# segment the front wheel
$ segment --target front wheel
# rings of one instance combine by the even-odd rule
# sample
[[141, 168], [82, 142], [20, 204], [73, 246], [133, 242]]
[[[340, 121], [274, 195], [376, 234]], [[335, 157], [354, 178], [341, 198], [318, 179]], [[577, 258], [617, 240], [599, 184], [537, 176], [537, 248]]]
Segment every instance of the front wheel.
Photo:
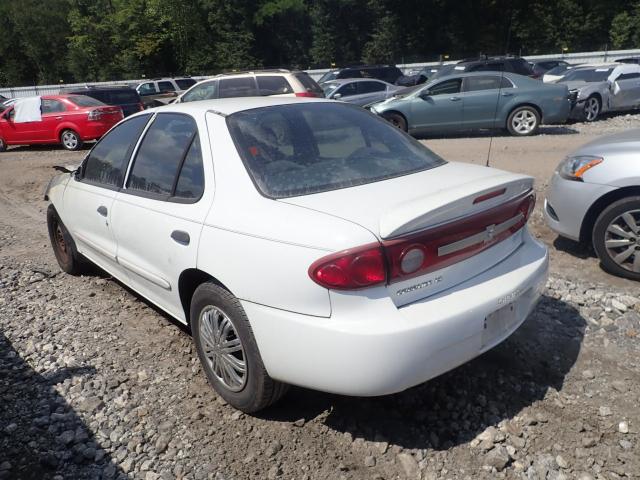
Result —
[[600, 214], [595, 223], [593, 234], [593, 245], [603, 268], [612, 274], [635, 280], [640, 280], [640, 196], [624, 198], [611, 204]]
[[387, 113], [383, 114], [383, 118], [390, 122], [394, 126], [406, 132], [407, 132], [407, 123], [405, 119], [402, 115], [395, 113]]
[[249, 321], [238, 299], [222, 287], [212, 282], [206, 282], [199, 286], [194, 293], [191, 304], [190, 315], [193, 336], [199, 358], [209, 382], [217, 393], [233, 407], [247, 413], [253, 413], [269, 406], [281, 398], [287, 390], [287, 385], [272, 379], [267, 373], [261, 358]]
[[536, 133], [540, 124], [540, 115], [535, 108], [528, 106], [524, 106], [516, 108], [512, 111], [507, 120], [507, 129], [511, 135], [518, 136], [529, 136]]
[[58, 215], [53, 205], [49, 205], [47, 212], [47, 222], [49, 237], [56, 259], [61, 269], [65, 272], [72, 275], [78, 275], [85, 272], [87, 265], [87, 261], [78, 253], [73, 239]]
[[78, 150], [82, 147], [83, 143], [78, 133], [72, 130], [68, 129], [62, 132], [60, 138], [62, 146], [67, 150], [74, 151]]
[[600, 113], [601, 109], [601, 103], [600, 99], [596, 96], [592, 94], [585, 102], [583, 109], [583, 116], [584, 120], [588, 122], [592, 122], [596, 120]]

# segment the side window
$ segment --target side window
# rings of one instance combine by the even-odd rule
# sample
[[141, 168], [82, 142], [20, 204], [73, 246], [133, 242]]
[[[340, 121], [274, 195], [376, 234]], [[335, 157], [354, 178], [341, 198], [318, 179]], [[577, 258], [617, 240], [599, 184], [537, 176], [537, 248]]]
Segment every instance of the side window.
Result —
[[430, 95], [433, 96], [451, 94], [459, 93], [461, 91], [461, 87], [462, 79], [450, 79], [437, 84], [429, 88]]
[[358, 94], [363, 94], [377, 92], [386, 90], [386, 85], [383, 83], [372, 81], [366, 81], [361, 82], [357, 82], [357, 88]]
[[352, 82], [344, 85], [339, 88], [338, 89], [334, 94], [335, 98], [335, 94], [339, 94], [343, 97], [346, 97], [358, 94], [357, 89], [356, 82]]
[[159, 113], [147, 130], [133, 161], [133, 165], [127, 183], [127, 190], [140, 192], [144, 194], [159, 195], [167, 198], [173, 194], [177, 175], [185, 157], [197, 133], [197, 127], [195, 121], [190, 116], [172, 113]]
[[243, 77], [224, 79], [219, 80], [219, 98], [243, 97], [252, 96], [258, 96], [254, 77], [250, 76], [251, 77]]
[[494, 90], [499, 88], [501, 83], [500, 77], [496, 76], [478, 76], [476, 77], [466, 77], [464, 80], [464, 91], [469, 92], [487, 90]]
[[515, 88], [515, 85], [509, 79], [505, 77], [501, 77], [501, 83], [500, 87], [503, 89], [510, 88]]
[[50, 99], [42, 99], [41, 110], [42, 114], [46, 114], [63, 112], [66, 110], [64, 104], [58, 100]]
[[266, 96], [273, 95], [294, 93], [288, 81], [282, 76], [263, 76], [261, 75], [256, 77], [259, 93]]
[[160, 93], [173, 92], [175, 91], [175, 88], [173, 84], [169, 81], [159, 81], [158, 84], [158, 88]]
[[181, 102], [188, 102], [208, 99], [212, 99], [217, 97], [218, 89], [218, 81], [212, 81], [199, 85], [195, 86], [194, 88], [182, 96]]
[[640, 72], [635, 72], [637, 73], [631, 73], [621, 74], [616, 80], [616, 81], [625, 80], [639, 79], [640, 77]]
[[151, 115], [142, 115], [130, 119], [120, 124], [114, 128], [96, 144], [88, 156], [83, 168], [82, 179], [94, 183], [110, 187], [121, 187], [127, 162], [138, 139], [148, 120]]
[[505, 66], [503, 62], [489, 62], [491, 63], [486, 63], [473, 66], [468, 69], [468, 71], [504, 71], [506, 70]]
[[204, 175], [202, 153], [198, 135], [196, 134], [186, 155], [176, 184], [174, 196], [181, 199], [199, 199], [202, 195], [204, 191]]
[[156, 89], [154, 84], [150, 82], [146, 83], [144, 83], [140, 85], [139, 90], [139, 95], [144, 96], [148, 95], [152, 95], [156, 93]]

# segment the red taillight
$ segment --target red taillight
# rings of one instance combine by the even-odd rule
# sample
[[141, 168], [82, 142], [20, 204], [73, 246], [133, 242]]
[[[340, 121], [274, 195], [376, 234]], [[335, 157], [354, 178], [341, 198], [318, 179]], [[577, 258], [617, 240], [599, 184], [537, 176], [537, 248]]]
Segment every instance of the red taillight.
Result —
[[96, 121], [100, 119], [102, 115], [103, 112], [99, 110], [91, 110], [88, 114], [88, 120], [92, 121]]
[[319, 95], [313, 92], [307, 91], [305, 92], [296, 92], [295, 95], [297, 97], [311, 97], [315, 98], [320, 96]]
[[475, 198], [473, 202], [473, 204], [477, 204], [502, 195], [506, 192], [506, 188], [501, 188], [503, 189], [496, 190], [480, 196]]
[[322, 258], [312, 264], [309, 270], [310, 277], [321, 286], [331, 289], [347, 290], [368, 287], [386, 282], [387, 275], [384, 256], [381, 246], [376, 244], [348, 250]]
[[144, 105], [141, 101], [138, 105], [140, 111], [142, 111], [146, 108], [144, 108]]

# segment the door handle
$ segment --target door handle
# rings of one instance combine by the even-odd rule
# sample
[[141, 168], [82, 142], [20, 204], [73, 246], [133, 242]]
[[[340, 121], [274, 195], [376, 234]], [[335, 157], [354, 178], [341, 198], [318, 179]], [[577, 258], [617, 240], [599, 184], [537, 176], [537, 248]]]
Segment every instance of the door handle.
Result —
[[503, 91], [502, 96], [508, 97], [513, 95], [513, 93], [511, 92], [504, 92]]
[[174, 230], [171, 234], [171, 238], [176, 242], [182, 245], [189, 245], [190, 241], [190, 237], [188, 233], [180, 230]]
[[54, 118], [57, 120], [61, 120], [64, 118], [62, 116], [58, 116]]
[[101, 215], [105, 217], [107, 216], [108, 212], [107, 208], [104, 206], [100, 206], [97, 208], [97, 212]]
[[455, 101], [453, 102], [459, 101], [462, 99], [459, 97], [450, 97], [450, 101]]

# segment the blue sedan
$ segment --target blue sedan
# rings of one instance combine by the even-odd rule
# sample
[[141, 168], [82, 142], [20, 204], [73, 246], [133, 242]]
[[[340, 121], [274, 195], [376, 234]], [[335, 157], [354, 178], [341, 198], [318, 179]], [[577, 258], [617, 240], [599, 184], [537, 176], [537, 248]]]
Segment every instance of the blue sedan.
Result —
[[474, 72], [449, 75], [412, 89], [405, 90], [399, 95], [368, 107], [373, 112], [381, 116], [400, 128], [413, 134], [420, 134], [445, 131], [506, 128], [513, 136], [525, 136], [535, 134], [541, 124], [565, 123], [573, 104], [568, 90], [565, 85], [548, 84], [520, 75], [502, 72]]

